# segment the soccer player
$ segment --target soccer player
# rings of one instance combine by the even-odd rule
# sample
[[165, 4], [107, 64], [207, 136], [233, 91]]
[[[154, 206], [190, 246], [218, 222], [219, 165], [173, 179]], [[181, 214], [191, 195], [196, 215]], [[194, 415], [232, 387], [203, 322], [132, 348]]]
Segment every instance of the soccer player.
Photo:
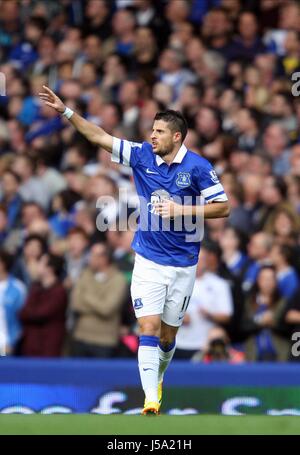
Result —
[[[135, 184], [140, 201], [140, 212], [139, 225], [134, 237], [132, 246], [136, 253], [131, 289], [132, 300], [140, 331], [138, 362], [142, 386], [145, 394], [145, 401], [142, 414], [158, 414], [161, 406], [163, 377], [175, 351], [175, 337], [184, 317], [193, 289], [200, 245], [200, 238], [187, 238], [187, 233], [193, 231], [184, 225], [180, 231], [176, 226], [177, 220], [226, 217], [229, 215], [228, 199], [211, 164], [206, 159], [191, 151], [187, 150], [183, 143], [187, 133], [187, 125], [185, 119], [179, 112], [170, 110], [155, 114], [150, 143], [134, 143], [111, 136], [101, 128], [87, 121], [65, 105], [48, 87], [44, 86], [44, 92], [40, 93], [40, 97], [45, 103], [70, 120], [71, 124], [91, 142], [100, 146], [112, 154], [112, 161], [132, 167]], [[206, 200], [204, 205], [193, 203], [200, 194]], [[185, 197], [189, 197], [192, 202], [182, 203]], [[169, 220], [169, 228], [165, 228], [162, 223]]]

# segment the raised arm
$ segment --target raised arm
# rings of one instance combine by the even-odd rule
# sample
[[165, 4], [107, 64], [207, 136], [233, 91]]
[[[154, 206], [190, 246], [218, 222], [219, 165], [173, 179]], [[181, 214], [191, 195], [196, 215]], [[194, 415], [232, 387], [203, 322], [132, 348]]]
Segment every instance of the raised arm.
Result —
[[63, 115], [68, 118], [72, 125], [84, 136], [91, 142], [95, 144], [99, 145], [106, 150], [111, 153], [113, 145], [113, 137], [107, 133], [101, 128], [94, 124], [86, 120], [75, 112], [68, 110], [62, 101], [51, 89], [46, 86], [43, 86], [44, 92], [39, 93], [39, 96], [44, 103], [54, 109], [59, 113]]

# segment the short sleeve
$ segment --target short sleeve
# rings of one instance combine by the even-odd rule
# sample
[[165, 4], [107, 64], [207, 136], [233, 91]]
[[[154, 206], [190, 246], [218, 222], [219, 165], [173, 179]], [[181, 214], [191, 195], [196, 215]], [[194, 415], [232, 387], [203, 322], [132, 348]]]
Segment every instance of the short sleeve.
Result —
[[112, 161], [126, 166], [135, 167], [140, 159], [140, 154], [142, 147], [141, 143], [132, 142], [114, 137], [113, 138], [113, 142], [112, 155], [111, 159]]
[[198, 172], [196, 173], [197, 185], [201, 194], [204, 198], [207, 203], [209, 203], [213, 201], [222, 202], [228, 201], [228, 199], [223, 187], [223, 186], [220, 182], [216, 172], [213, 168], [209, 162], [204, 166], [198, 167], [197, 170]]

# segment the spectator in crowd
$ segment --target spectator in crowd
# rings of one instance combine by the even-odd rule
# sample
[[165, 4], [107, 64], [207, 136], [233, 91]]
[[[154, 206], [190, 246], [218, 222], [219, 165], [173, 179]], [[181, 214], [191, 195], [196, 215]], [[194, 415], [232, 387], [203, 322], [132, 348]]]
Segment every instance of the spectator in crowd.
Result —
[[288, 193], [288, 199], [291, 204], [291, 208], [293, 209], [294, 216], [299, 216], [300, 212], [300, 178], [296, 176], [292, 175], [291, 175], [287, 177]]
[[228, 335], [225, 330], [221, 327], [215, 327], [210, 330], [208, 337], [207, 346], [203, 351], [198, 353], [193, 356], [192, 361], [201, 361], [205, 363], [218, 362], [227, 362], [231, 364], [236, 364], [241, 363], [245, 361], [245, 357], [244, 353], [235, 349], [231, 346], [230, 341]]
[[[296, 339], [294, 334], [297, 334], [300, 332], [300, 287], [297, 290], [288, 302], [286, 309], [285, 318], [285, 322], [290, 330], [292, 344], [300, 338], [296, 335]], [[300, 361], [300, 355], [294, 355], [291, 348], [289, 360], [294, 361]]]
[[122, 56], [129, 57], [133, 52], [134, 47], [135, 33], [134, 31], [136, 23], [135, 15], [129, 9], [123, 8], [116, 11], [112, 19], [112, 24], [113, 38], [109, 38], [106, 43], [106, 52], [115, 52]]
[[[107, 239], [108, 243], [113, 250], [114, 251], [113, 255], [117, 266], [118, 266], [119, 270], [123, 272], [127, 282], [130, 286], [131, 281], [134, 263], [134, 253], [131, 247], [134, 231], [129, 226], [127, 230], [121, 230], [115, 225], [110, 228], [107, 232]], [[120, 220], [117, 221], [120, 222]]]
[[[182, 90], [180, 94], [176, 104], [174, 106], [175, 109], [181, 110], [184, 114], [190, 128], [190, 133], [193, 132], [194, 134], [195, 121], [195, 117], [199, 109], [199, 106], [201, 102], [202, 94], [202, 88], [200, 84], [187, 84]], [[198, 137], [196, 136], [195, 146], [197, 147]]]
[[205, 41], [209, 48], [221, 54], [227, 59], [230, 59], [231, 36], [233, 25], [230, 19], [226, 9], [221, 7], [215, 7], [205, 15], [203, 22], [202, 29], [202, 34]]
[[7, 209], [8, 223], [8, 229], [15, 228], [20, 222], [21, 209], [23, 200], [22, 199], [19, 192], [19, 186], [21, 181], [18, 175], [11, 170], [7, 169], [2, 176], [2, 181], [1, 192], [2, 190], [1, 199], [1, 203], [5, 205]]
[[287, 205], [284, 207], [280, 207], [270, 216], [265, 228], [265, 231], [269, 232], [273, 236], [277, 243], [283, 244], [287, 244], [293, 246], [297, 245], [297, 239], [300, 227], [300, 223], [299, 214], [295, 211], [293, 207]]
[[228, 324], [233, 312], [233, 307], [232, 296], [229, 284], [217, 274], [219, 262], [218, 253], [213, 243], [207, 244], [203, 244], [201, 249], [194, 288], [182, 326], [179, 330], [176, 339], [176, 345], [175, 358], [180, 359], [190, 359], [196, 352], [204, 350], [207, 344], [208, 334], [211, 329], [216, 326]]
[[43, 155], [37, 159], [37, 174], [47, 189], [50, 199], [51, 199], [58, 193], [66, 188], [66, 183], [64, 178], [59, 171], [50, 165], [50, 158], [47, 159], [47, 155], [51, 154], [51, 150], [45, 149], [39, 152]]
[[[46, 222], [45, 213], [40, 205], [33, 201], [29, 201], [23, 203], [21, 211], [21, 226], [17, 228], [10, 231], [5, 241], [5, 249], [15, 255], [18, 252], [22, 249], [24, 242], [27, 236], [31, 234], [34, 229], [39, 228]], [[43, 235], [45, 232], [43, 230]]]
[[269, 114], [272, 118], [276, 122], [282, 127], [287, 135], [288, 141], [295, 140], [296, 136], [297, 125], [296, 116], [294, 111], [292, 94], [286, 91], [280, 91], [272, 94], [269, 105], [268, 110], [267, 108]]
[[[231, 225], [240, 230], [243, 234], [248, 236], [256, 230], [258, 221], [257, 222], [257, 217], [260, 212], [261, 207], [260, 200], [260, 196], [262, 181], [263, 181], [262, 176], [254, 172], [245, 172], [245, 166], [249, 163], [248, 159], [244, 160], [244, 156], [241, 160], [239, 156], [238, 158], [240, 161], [239, 168], [240, 167], [239, 173], [241, 174], [241, 185], [234, 181], [233, 190], [229, 189], [229, 193], [234, 204], [233, 210], [231, 213], [230, 221]], [[225, 183], [226, 191], [228, 185]], [[234, 179], [234, 174], [232, 176]]]
[[236, 38], [234, 38], [230, 51], [230, 58], [233, 60], [238, 60], [240, 59], [247, 62], [251, 62], [259, 54], [265, 53], [266, 49], [258, 33], [258, 27], [259, 27], [257, 18], [253, 12], [249, 11], [244, 11], [239, 15], [238, 22], [238, 34]]
[[75, 204], [80, 200], [80, 196], [75, 192], [69, 189], [65, 189], [67, 190], [63, 190], [54, 196], [52, 206], [54, 214], [49, 218], [49, 223], [54, 234], [60, 237], [64, 237], [68, 234], [69, 230], [75, 226], [74, 220]]
[[202, 106], [199, 110], [196, 117], [196, 130], [201, 138], [201, 145], [202, 147], [208, 144], [210, 144], [218, 141], [220, 136], [221, 128], [221, 118], [220, 114], [218, 110], [211, 107], [206, 106]]
[[32, 64], [37, 60], [37, 56], [36, 47], [39, 41], [42, 36], [47, 25], [45, 19], [38, 17], [31, 17], [27, 22], [25, 27], [24, 34], [24, 41], [17, 44], [13, 47], [10, 53], [9, 57], [16, 67], [21, 70], [26, 70], [28, 66]]
[[290, 161], [290, 165], [291, 175], [296, 177], [300, 177], [300, 144], [295, 144], [291, 149]]
[[88, 262], [89, 238], [86, 232], [82, 229], [78, 227], [74, 227], [68, 232], [67, 239], [67, 244], [65, 257], [66, 267], [66, 278], [64, 283], [67, 288], [70, 289], [76, 284], [83, 270], [86, 266]]
[[242, 243], [242, 235], [234, 228], [230, 226], [225, 228], [223, 236], [220, 241], [220, 246], [222, 250], [222, 258], [226, 266], [233, 275], [240, 277], [243, 275], [244, 268], [246, 267], [248, 260], [247, 256], [243, 250], [244, 246]]
[[83, 31], [84, 35], [92, 33], [98, 36], [103, 40], [107, 39], [111, 34], [111, 24], [109, 19], [110, 11], [107, 0], [89, 0], [86, 2], [84, 14], [85, 13], [83, 24]]
[[19, 188], [19, 193], [24, 201], [34, 201], [41, 205], [44, 209], [48, 209], [49, 199], [49, 194], [46, 186], [42, 180], [39, 177], [35, 176], [35, 164], [33, 160], [27, 155], [23, 155], [15, 158], [12, 168], [14, 172], [18, 175], [21, 180], [21, 184]]
[[29, 288], [29, 292], [24, 306], [20, 312], [19, 317], [23, 327], [23, 331], [20, 346], [21, 355], [35, 357], [61, 357], [65, 333], [65, 316], [67, 305], [67, 295], [62, 283], [63, 261], [61, 257], [51, 254], [47, 254], [40, 257], [36, 282]]
[[46, 253], [47, 249], [47, 243], [44, 238], [36, 234], [32, 234], [25, 238], [22, 250], [22, 255], [17, 258], [13, 267], [13, 272], [16, 278], [23, 282], [27, 289], [31, 286], [31, 284], [37, 280], [38, 276], [38, 271], [41, 257]]
[[138, 74], [148, 83], [152, 85], [155, 81], [155, 69], [157, 66], [158, 51], [157, 47], [157, 43], [152, 29], [148, 27], [144, 26], [140, 26], [136, 31], [135, 38], [135, 44], [134, 49], [133, 62], [134, 72]]
[[[264, 85], [262, 81], [263, 73], [261, 69], [256, 66], [250, 65], [245, 68], [244, 73], [245, 85], [244, 94], [245, 104], [248, 108], [252, 109], [256, 109], [257, 111], [261, 111], [265, 109], [265, 105], [269, 102], [271, 94], [270, 93], [269, 88]], [[259, 117], [256, 115], [256, 119]]]
[[[49, 34], [45, 34], [47, 35], [43, 35], [37, 44], [38, 58], [35, 62], [33, 66], [32, 71], [34, 76], [45, 75], [51, 80], [55, 77], [55, 73], [57, 70], [56, 62], [55, 61], [56, 43], [54, 37]], [[35, 111], [34, 101], [32, 99], [27, 101], [28, 105]], [[24, 118], [21, 120], [29, 121]]]
[[259, 122], [257, 112], [250, 108], [241, 108], [238, 112], [236, 116], [236, 126], [238, 134], [238, 148], [241, 150], [248, 151], [246, 152], [251, 153], [257, 148], [259, 136]]
[[2, 245], [5, 241], [8, 235], [9, 227], [8, 216], [6, 208], [4, 205], [0, 204], [0, 245]]
[[224, 90], [220, 96], [219, 101], [219, 107], [221, 112], [222, 118], [222, 127], [223, 131], [228, 133], [233, 132], [236, 122], [236, 114], [241, 107], [242, 102], [242, 98], [240, 94], [236, 91], [229, 87]]
[[264, 153], [272, 159], [272, 168], [274, 175], [281, 176], [289, 172], [290, 168], [290, 151], [288, 147], [288, 135], [286, 129], [278, 123], [271, 123], [265, 130], [263, 134], [263, 147]]
[[26, 293], [24, 285], [10, 273], [12, 262], [12, 257], [1, 248], [0, 255], [0, 315], [1, 319], [0, 324], [0, 345], [2, 352], [6, 355], [12, 355], [17, 351], [17, 347], [19, 342], [22, 330], [22, 326], [20, 322], [18, 314], [24, 304]]
[[276, 212], [280, 209], [285, 208], [289, 208], [290, 205], [286, 198], [287, 198], [287, 186], [283, 178], [274, 176], [275, 175], [270, 175], [265, 178], [263, 182], [263, 186], [261, 187], [259, 200], [260, 202], [260, 206], [255, 214], [255, 226], [257, 230], [263, 229], [268, 231], [268, 226], [270, 221]]
[[273, 266], [262, 266], [256, 278], [255, 286], [246, 301], [243, 319], [241, 324], [244, 332], [247, 337], [245, 344], [246, 361], [287, 361], [288, 359], [290, 346], [288, 336], [288, 332], [284, 322], [284, 313], [286, 304], [286, 300], [281, 297], [277, 285], [276, 272]]
[[126, 81], [121, 84], [119, 92], [119, 99], [121, 106], [123, 114], [122, 123], [122, 128], [127, 137], [135, 137], [137, 133], [137, 124], [139, 113], [138, 100], [139, 102], [139, 94], [138, 83], [134, 80]]
[[103, 64], [102, 55], [101, 43], [102, 44], [100, 37], [96, 34], [90, 34], [85, 37], [84, 42], [84, 46], [83, 50], [84, 58], [86, 62], [93, 62], [97, 71], [97, 73], [100, 69], [102, 62]]
[[300, 284], [299, 277], [296, 270], [293, 266], [295, 253], [293, 248], [289, 245], [279, 244], [275, 243], [272, 247], [270, 254], [270, 258], [276, 270], [278, 288], [281, 295], [283, 297], [287, 300], [295, 293], [298, 288]]
[[243, 289], [246, 293], [250, 290], [255, 283], [260, 269], [262, 265], [270, 260], [270, 252], [272, 247], [273, 241], [272, 237], [270, 235], [263, 232], [258, 232], [251, 237], [248, 246], [248, 253], [250, 260], [246, 269], [243, 276], [243, 282], [242, 280]]
[[164, 50], [160, 57], [159, 62], [159, 80], [165, 83], [171, 87], [173, 91], [172, 101], [177, 101], [179, 94], [185, 85], [195, 82], [196, 79], [192, 72], [184, 68], [184, 58], [182, 54], [177, 50], [170, 47]]
[[267, 30], [264, 37], [266, 42], [269, 49], [277, 55], [281, 56], [285, 54], [284, 44], [288, 31], [293, 30], [299, 31], [300, 8], [296, 1], [290, 1], [288, 2], [284, 2], [280, 5], [279, 12], [279, 16], [278, 20], [276, 24], [271, 30]]
[[119, 341], [120, 319], [120, 311], [122, 307], [126, 293], [127, 285], [124, 277], [115, 267], [112, 262], [110, 251], [106, 245], [98, 243], [91, 247], [89, 263], [87, 268], [85, 268], [74, 288], [71, 300], [71, 308], [75, 314], [75, 323], [72, 334], [71, 355], [77, 357], [97, 357], [108, 358], [113, 356]]

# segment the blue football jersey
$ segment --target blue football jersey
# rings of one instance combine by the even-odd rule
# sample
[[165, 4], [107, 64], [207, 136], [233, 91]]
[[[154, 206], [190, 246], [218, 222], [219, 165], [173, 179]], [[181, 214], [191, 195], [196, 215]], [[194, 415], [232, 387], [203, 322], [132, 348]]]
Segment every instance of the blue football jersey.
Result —
[[201, 195], [207, 204], [212, 201], [228, 201], [227, 197], [215, 171], [209, 161], [182, 145], [172, 163], [168, 165], [162, 158], [153, 152], [152, 145], [146, 142], [138, 143], [113, 138], [112, 161], [132, 167], [134, 180], [140, 203], [140, 211], [137, 230], [133, 239], [132, 248], [143, 257], [159, 264], [181, 267], [191, 266], [197, 263], [200, 246], [200, 239], [193, 238], [193, 230], [183, 222], [180, 231], [174, 221], [166, 220], [155, 214], [153, 209], [153, 205], [163, 199], [168, 198], [180, 203], [188, 205], [195, 205]]

